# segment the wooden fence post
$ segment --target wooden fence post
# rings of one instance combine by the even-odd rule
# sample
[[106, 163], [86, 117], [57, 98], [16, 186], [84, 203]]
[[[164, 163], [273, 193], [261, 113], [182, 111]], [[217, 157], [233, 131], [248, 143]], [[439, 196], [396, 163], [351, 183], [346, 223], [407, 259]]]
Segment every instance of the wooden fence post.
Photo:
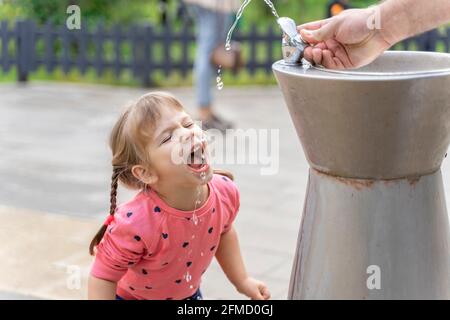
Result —
[[17, 78], [19, 82], [26, 82], [28, 79], [28, 75], [31, 70], [31, 67], [33, 63], [32, 59], [35, 58], [33, 54], [35, 49], [34, 44], [32, 32], [34, 32], [33, 28], [33, 24], [29, 21], [17, 21], [16, 26], [16, 34], [17, 56]]
[[12, 58], [16, 58], [14, 57], [10, 57], [8, 51], [9, 44], [10, 40], [10, 35], [8, 27], [8, 22], [4, 20], [5, 21], [1, 21], [0, 28], [0, 34], [2, 47], [1, 54], [1, 63], [2, 71], [6, 73], [7, 72], [9, 71], [11, 65], [10, 61], [12, 61]]
[[142, 29], [142, 38], [143, 44], [141, 76], [141, 83], [143, 87], [149, 87], [153, 84], [150, 76], [152, 69], [152, 61], [153, 55], [150, 54], [151, 50], [151, 45], [153, 41], [153, 31], [151, 25], [145, 25]]

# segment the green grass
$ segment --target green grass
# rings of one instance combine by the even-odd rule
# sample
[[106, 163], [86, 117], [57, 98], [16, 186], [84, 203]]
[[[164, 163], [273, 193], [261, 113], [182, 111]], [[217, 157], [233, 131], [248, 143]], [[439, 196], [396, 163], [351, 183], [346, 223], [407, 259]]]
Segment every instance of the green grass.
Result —
[[[66, 75], [60, 67], [55, 69], [49, 73], [43, 66], [34, 72], [29, 75], [29, 81], [56, 81], [77, 83], [100, 84], [118, 86], [124, 86], [137, 87], [141, 86], [140, 79], [134, 77], [130, 71], [124, 71], [118, 78], [112, 71], [107, 70], [99, 77], [94, 69], [89, 68], [85, 74], [81, 74], [77, 69], [71, 69]], [[230, 72], [223, 71], [222, 78], [225, 86], [258, 85], [266, 85], [277, 84], [271, 73], [267, 74], [265, 71], [259, 70], [252, 75], [246, 70], [242, 70], [237, 77]], [[159, 87], [167, 87], [190, 86], [193, 82], [193, 77], [192, 72], [189, 72], [186, 77], [183, 77], [180, 71], [171, 72], [168, 77], [162, 71], [158, 70], [153, 73], [152, 82], [152, 86]], [[17, 82], [17, 69], [14, 67], [7, 73], [0, 72], [0, 83]]]

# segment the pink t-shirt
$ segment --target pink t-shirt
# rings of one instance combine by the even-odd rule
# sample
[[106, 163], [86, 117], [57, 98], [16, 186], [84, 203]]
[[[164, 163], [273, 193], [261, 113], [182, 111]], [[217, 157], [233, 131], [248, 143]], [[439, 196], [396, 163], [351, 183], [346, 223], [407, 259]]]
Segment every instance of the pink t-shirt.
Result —
[[119, 206], [115, 214], [115, 220], [108, 228], [101, 243], [97, 247], [97, 253], [91, 271], [92, 276], [109, 281], [118, 282], [117, 294], [124, 299], [184, 299], [194, 294], [199, 288], [202, 275], [206, 270], [215, 254], [222, 234], [228, 231], [238, 211], [240, 203], [238, 190], [233, 181], [221, 175], [215, 174], [208, 184], [209, 194], [207, 201], [196, 212], [197, 219], [193, 218], [193, 211], [181, 211], [168, 206], [153, 190], [138, 193], [132, 200]]

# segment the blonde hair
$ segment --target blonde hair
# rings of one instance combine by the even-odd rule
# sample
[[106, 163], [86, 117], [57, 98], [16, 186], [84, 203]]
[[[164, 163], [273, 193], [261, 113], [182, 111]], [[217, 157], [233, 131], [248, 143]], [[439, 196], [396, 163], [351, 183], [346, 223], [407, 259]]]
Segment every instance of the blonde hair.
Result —
[[[112, 163], [113, 171], [111, 179], [110, 205], [109, 218], [113, 218], [116, 210], [116, 206], [117, 190], [119, 181], [125, 186], [131, 189], [143, 189], [147, 186], [132, 174], [131, 168], [136, 165], [140, 165], [151, 166], [151, 159], [148, 150], [149, 141], [153, 136], [154, 131], [161, 116], [160, 110], [163, 108], [172, 107], [183, 112], [185, 110], [179, 100], [172, 95], [166, 92], [152, 92], [144, 95], [126, 105], [124, 110], [115, 124], [110, 134], [109, 143], [112, 153]], [[99, 230], [90, 243], [89, 250], [90, 254], [94, 256], [94, 249], [101, 241], [107, 228], [106, 222]], [[227, 171], [221, 170], [214, 170], [214, 173], [222, 174], [233, 180], [233, 175]]]

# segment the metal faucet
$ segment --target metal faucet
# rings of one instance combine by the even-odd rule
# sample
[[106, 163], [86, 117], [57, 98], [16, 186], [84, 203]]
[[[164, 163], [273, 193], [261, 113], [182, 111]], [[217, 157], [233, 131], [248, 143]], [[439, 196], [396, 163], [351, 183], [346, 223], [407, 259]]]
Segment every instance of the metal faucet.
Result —
[[290, 18], [286, 17], [281, 17], [277, 19], [277, 21], [281, 28], [283, 32], [282, 43], [282, 53], [285, 63], [290, 64], [300, 64], [303, 57], [304, 50], [309, 44], [305, 42], [297, 31], [296, 24], [294, 20]]

